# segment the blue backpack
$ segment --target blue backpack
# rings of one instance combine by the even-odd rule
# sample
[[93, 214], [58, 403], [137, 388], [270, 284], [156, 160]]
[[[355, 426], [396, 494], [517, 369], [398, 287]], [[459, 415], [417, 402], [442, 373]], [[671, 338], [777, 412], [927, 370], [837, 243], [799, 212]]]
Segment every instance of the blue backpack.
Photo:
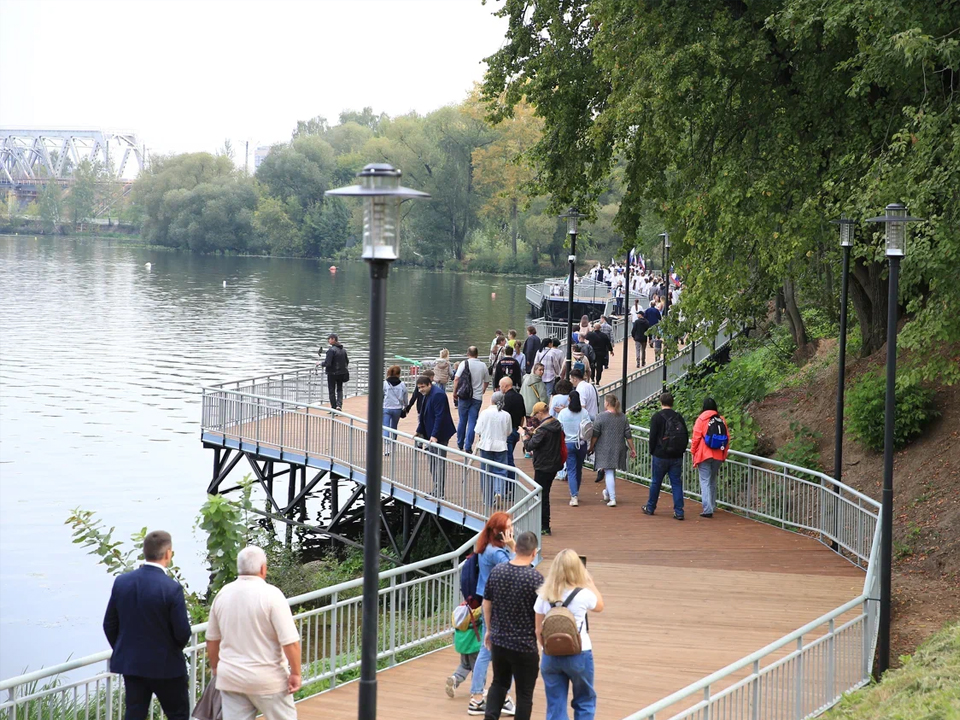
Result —
[[704, 436], [704, 443], [710, 448], [716, 450], [722, 450], [726, 448], [729, 441], [728, 430], [723, 420], [718, 413], [710, 418]]
[[462, 596], [467, 604], [472, 608], [479, 607], [480, 601], [477, 592], [480, 568], [479, 567], [479, 555], [476, 553], [472, 553], [465, 560], [461, 569], [460, 580], [460, 589]]

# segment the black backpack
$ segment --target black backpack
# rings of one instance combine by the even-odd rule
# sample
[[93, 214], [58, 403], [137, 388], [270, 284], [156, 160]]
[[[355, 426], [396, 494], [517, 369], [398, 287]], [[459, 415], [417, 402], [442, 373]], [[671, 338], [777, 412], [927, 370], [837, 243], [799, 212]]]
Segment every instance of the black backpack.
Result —
[[455, 392], [457, 399], [468, 400], [473, 400], [473, 392], [472, 375], [469, 363], [469, 359], [464, 360], [463, 369], [457, 381]]
[[477, 589], [479, 577], [479, 553], [472, 553], [467, 557], [461, 569], [460, 580], [460, 588], [461, 594], [464, 600], [472, 609], [480, 606], [480, 602], [477, 595]]
[[727, 428], [719, 413], [710, 417], [704, 436], [704, 441], [707, 447], [716, 450], [721, 450], [725, 449], [729, 441], [729, 437]]
[[683, 419], [678, 413], [671, 411], [672, 412], [662, 414], [664, 422], [664, 429], [660, 444], [664, 452], [674, 456], [681, 456], [686, 451], [689, 440], [689, 436], [687, 428]]

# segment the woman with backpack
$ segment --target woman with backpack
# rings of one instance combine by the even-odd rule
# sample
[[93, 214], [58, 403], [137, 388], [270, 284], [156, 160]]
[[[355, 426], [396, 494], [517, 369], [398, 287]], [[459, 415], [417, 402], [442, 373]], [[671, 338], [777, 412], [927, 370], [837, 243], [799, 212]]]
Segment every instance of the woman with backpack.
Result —
[[[507, 512], [495, 512], [490, 516], [479, 536], [475, 548], [477, 567], [476, 589], [472, 594], [461, 582], [461, 589], [464, 595], [473, 595], [464, 599], [471, 605], [475, 603], [482, 604], [485, 586], [491, 570], [500, 563], [507, 562], [513, 558], [515, 546], [512, 518]], [[491, 661], [491, 652], [485, 645], [481, 645], [478, 655], [473, 664], [471, 686], [471, 696], [467, 712], [471, 715], [484, 715], [486, 710], [484, 694], [487, 671]], [[447, 680], [447, 693], [450, 697], [460, 682], [456, 673]], [[514, 703], [508, 696], [503, 707], [503, 713], [510, 715], [514, 715]], [[473, 556], [466, 561], [472, 561]]]
[[727, 421], [719, 414], [715, 399], [708, 397], [703, 402], [702, 411], [695, 422], [691, 446], [694, 466], [699, 472], [703, 510], [699, 516], [711, 519], [716, 508], [717, 479], [721, 463], [726, 460], [729, 452], [729, 434]]
[[446, 391], [446, 387], [449, 382], [451, 375], [451, 364], [449, 360], [449, 350], [445, 348], [440, 351], [439, 358], [434, 362], [435, 381], [440, 387]]
[[571, 497], [569, 505], [575, 507], [579, 505], [578, 495], [581, 483], [583, 465], [587, 454], [588, 442], [581, 438], [581, 424], [585, 421], [589, 422], [589, 415], [583, 410], [579, 394], [574, 390], [569, 393], [567, 406], [560, 411], [557, 417], [563, 427], [567, 451], [566, 474]]
[[589, 453], [595, 453], [594, 468], [603, 473], [606, 485], [603, 491], [603, 498], [608, 507], [616, 507], [615, 479], [617, 470], [627, 470], [627, 451], [629, 445], [629, 454], [631, 459], [636, 457], [636, 452], [628, 418], [621, 410], [619, 399], [611, 394], [605, 397], [604, 403], [605, 409], [597, 417], [593, 424], [593, 436], [590, 442]]
[[587, 611], [602, 612], [604, 608], [603, 598], [575, 550], [565, 549], [554, 558], [534, 607], [537, 636], [543, 650], [541, 672], [547, 703], [546, 720], [568, 720], [567, 707], [568, 688], [572, 687], [572, 702], [575, 720], [593, 720], [596, 712], [597, 695], [594, 686], [594, 665], [591, 642], [586, 621]]

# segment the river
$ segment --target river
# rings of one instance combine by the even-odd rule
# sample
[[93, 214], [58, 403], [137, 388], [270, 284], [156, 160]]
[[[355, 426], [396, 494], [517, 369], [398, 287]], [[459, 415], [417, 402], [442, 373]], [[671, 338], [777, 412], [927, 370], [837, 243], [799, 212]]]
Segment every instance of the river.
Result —
[[[71, 543], [71, 532], [64, 522], [74, 507], [95, 511], [123, 542], [143, 526], [171, 531], [178, 561], [192, 587], [204, 586], [202, 541], [193, 527], [212, 468], [212, 456], [199, 443], [200, 389], [204, 384], [311, 365], [328, 332], [338, 332], [354, 363], [366, 362], [369, 272], [362, 262], [347, 264], [330, 274], [327, 263], [304, 260], [202, 256], [149, 250], [107, 240], [0, 236], [0, 675], [4, 677], [106, 649], [100, 623], [113, 578], [84, 549]], [[443, 347], [462, 355], [469, 344], [487, 345], [497, 328], [522, 330], [526, 323], [525, 278], [436, 272], [397, 266], [389, 276], [387, 356], [429, 357]]]

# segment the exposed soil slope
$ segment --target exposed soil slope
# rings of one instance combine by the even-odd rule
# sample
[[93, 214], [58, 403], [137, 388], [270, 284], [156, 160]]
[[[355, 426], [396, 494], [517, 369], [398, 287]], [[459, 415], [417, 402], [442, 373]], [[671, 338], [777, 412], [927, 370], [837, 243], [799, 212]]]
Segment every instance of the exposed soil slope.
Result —
[[[896, 454], [894, 466], [894, 582], [892, 643], [893, 655], [912, 653], [917, 645], [951, 619], [960, 618], [960, 387], [940, 388], [935, 402], [942, 416], [930, 425], [924, 435]], [[794, 437], [789, 425], [796, 421], [820, 433], [821, 466], [830, 475], [834, 461], [834, 441], [837, 362], [827, 360], [835, 349], [835, 341], [824, 341], [805, 371], [804, 381], [797, 386], [776, 392], [751, 409], [764, 434], [762, 448], [771, 452]], [[851, 436], [845, 434], [842, 481], [879, 501], [882, 487], [883, 456], [858, 444]], [[868, 358], [847, 363], [847, 387], [864, 372], [874, 371], [885, 362], [885, 349]]]

